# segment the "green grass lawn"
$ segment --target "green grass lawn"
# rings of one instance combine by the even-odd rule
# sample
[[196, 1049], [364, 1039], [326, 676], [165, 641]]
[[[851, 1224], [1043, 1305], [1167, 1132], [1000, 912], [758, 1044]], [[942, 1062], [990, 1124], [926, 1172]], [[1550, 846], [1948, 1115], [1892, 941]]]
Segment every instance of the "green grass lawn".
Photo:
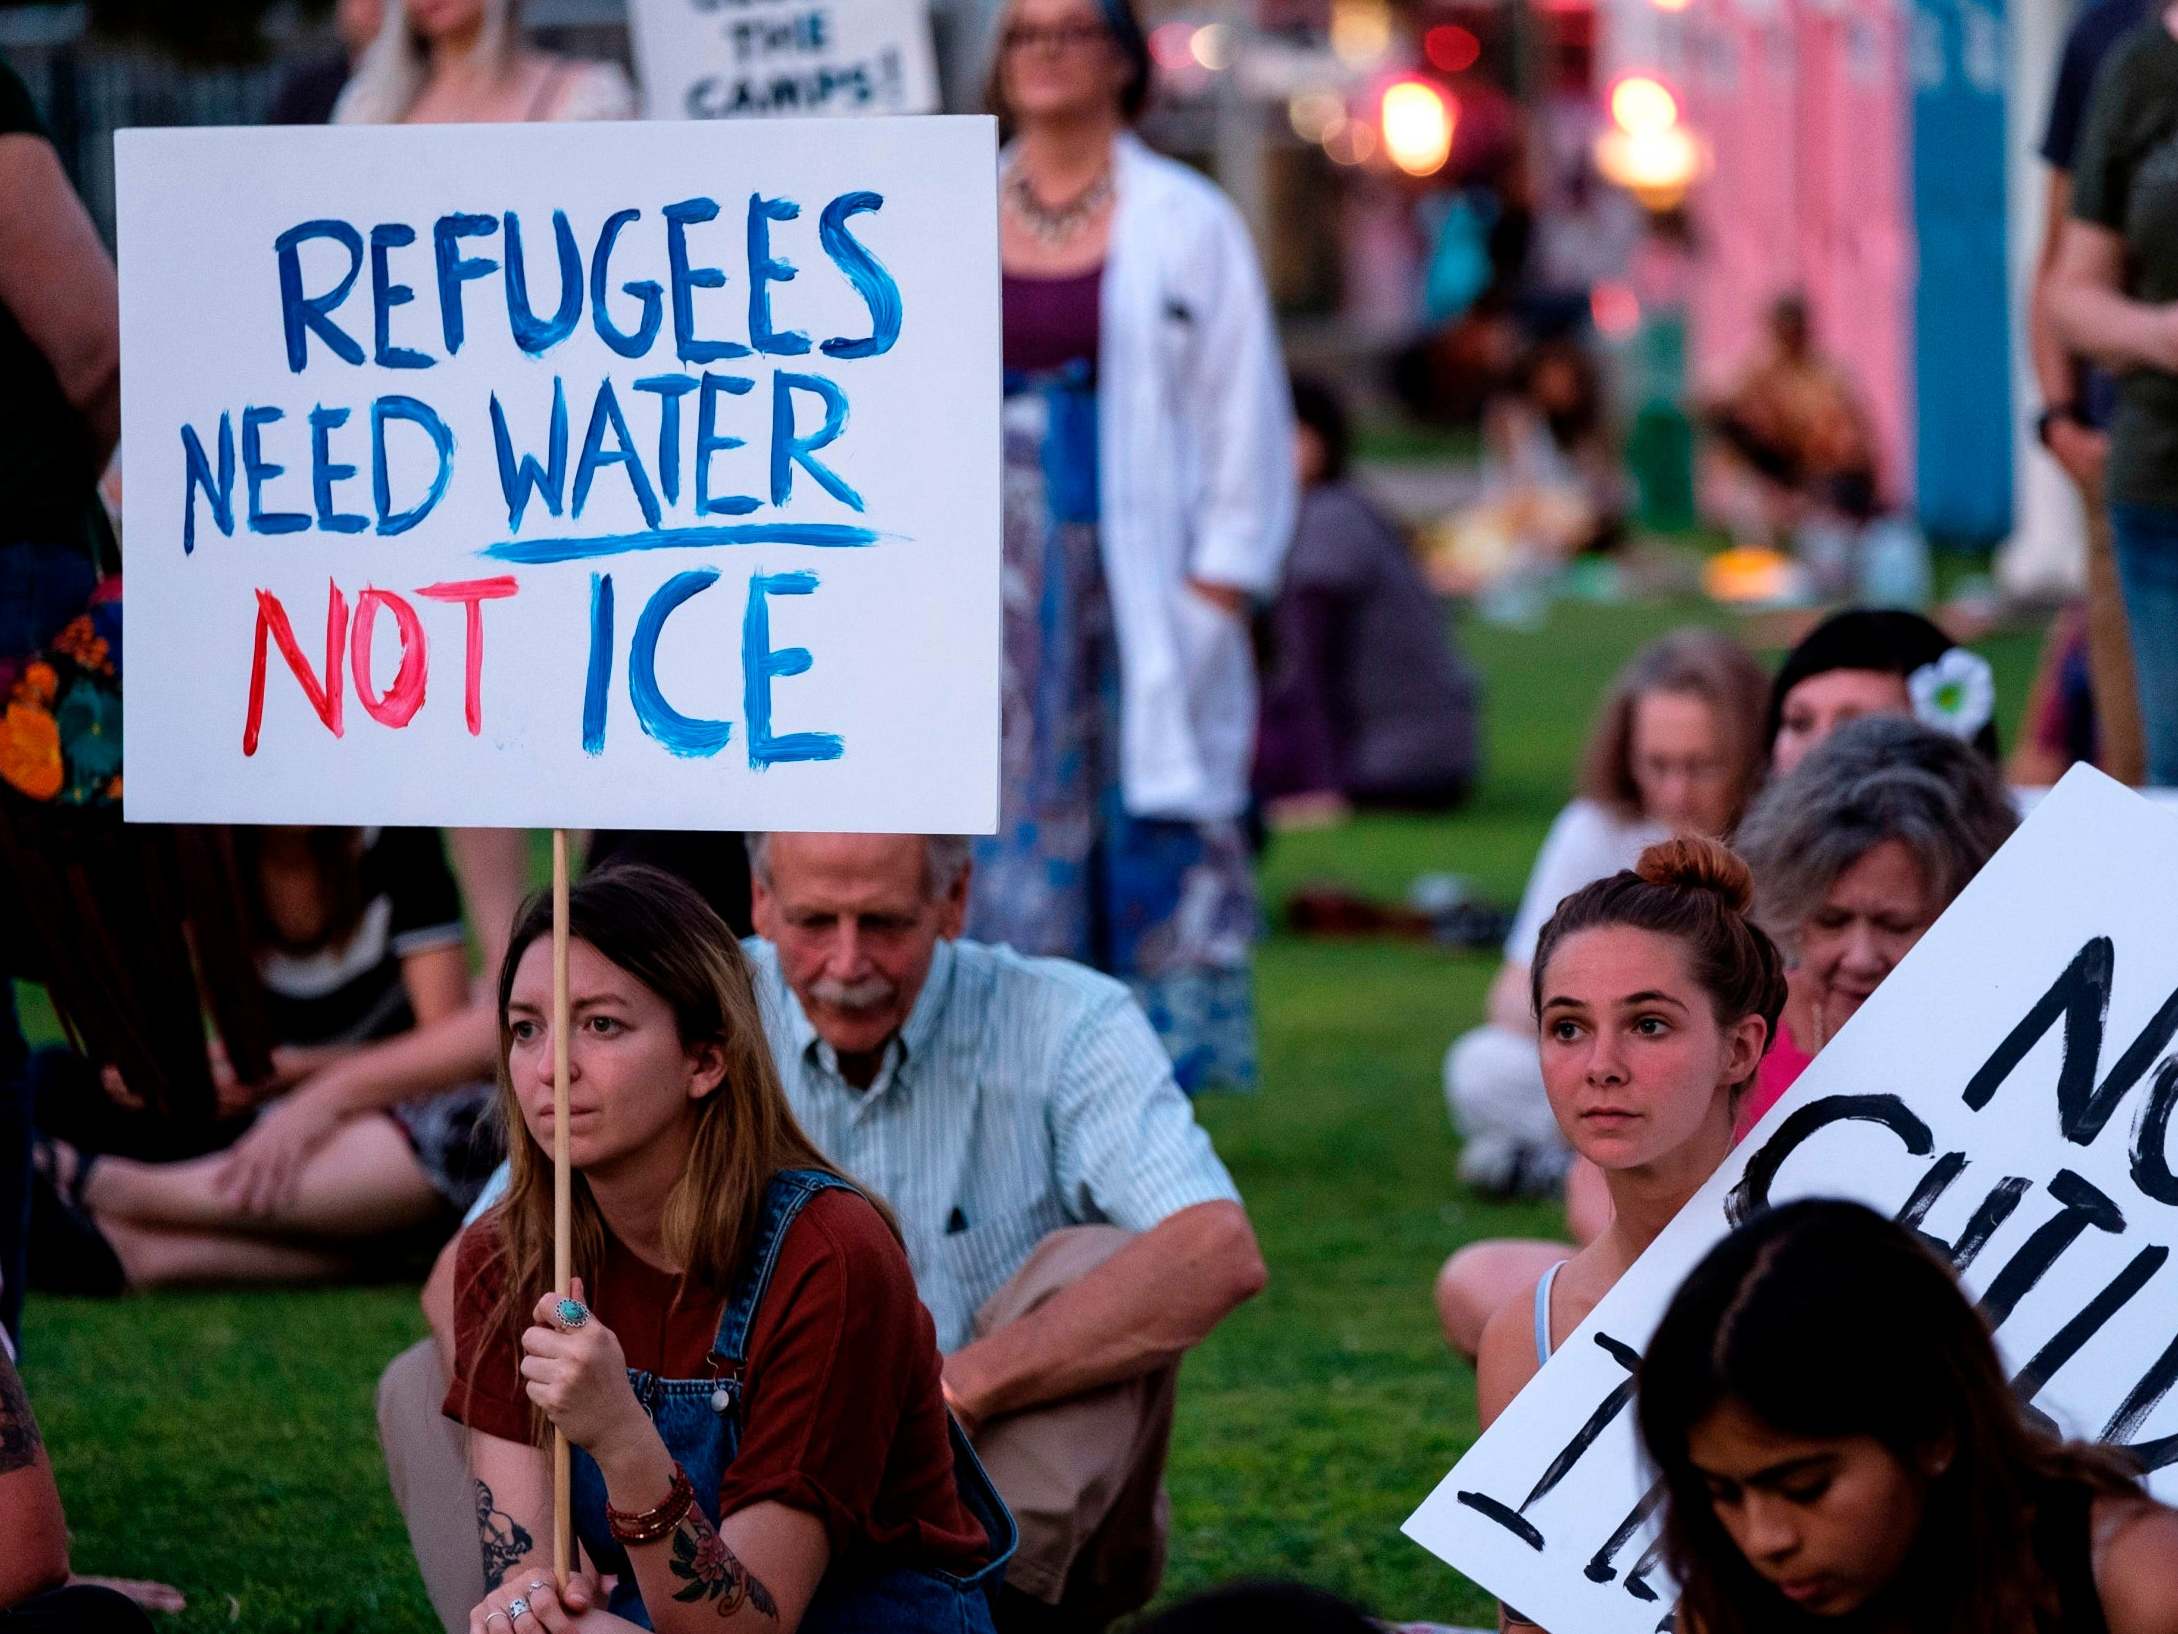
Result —
[[[1553, 1209], [1483, 1204], [1456, 1188], [1438, 1068], [1447, 1041], [1478, 1018], [1493, 959], [1395, 943], [1303, 941], [1274, 931], [1260, 954], [1263, 1092], [1203, 1102], [1201, 1112], [1248, 1200], [1273, 1274], [1268, 1292], [1230, 1319], [1187, 1363], [1169, 1473], [1175, 1523], [1168, 1595], [1242, 1574], [1296, 1575], [1348, 1594], [1386, 1615], [1481, 1624], [1491, 1616], [1484, 1596], [1399, 1534], [1398, 1525], [1473, 1438], [1472, 1374], [1448, 1359], [1436, 1334], [1428, 1287], [1444, 1255], [1472, 1238], [1551, 1229]], [[107, 1303], [35, 1298], [28, 1311], [26, 1377], [52, 1447], [83, 1571], [168, 1579], [189, 1593], [192, 1608], [165, 1627], [330, 1633], [431, 1626], [386, 1487], [375, 1440], [371, 1392], [383, 1361], [424, 1330], [410, 1287], [243, 1294], [163, 1294]], [[1471, 807], [1448, 819], [1368, 819], [1338, 830], [1280, 839], [1263, 867], [1269, 909], [1304, 879], [1334, 878], [1388, 897], [1421, 871], [1457, 871], [1511, 902], [1545, 826], [1566, 795], [1575, 756], [1600, 686], [1639, 643], [1703, 609], [1560, 607], [1544, 631], [1468, 630], [1467, 645], [1489, 678], [1489, 773]], [[1998, 669], [2002, 722], [2013, 727], [2033, 662], [2035, 636], [2018, 633], [1978, 643]]]

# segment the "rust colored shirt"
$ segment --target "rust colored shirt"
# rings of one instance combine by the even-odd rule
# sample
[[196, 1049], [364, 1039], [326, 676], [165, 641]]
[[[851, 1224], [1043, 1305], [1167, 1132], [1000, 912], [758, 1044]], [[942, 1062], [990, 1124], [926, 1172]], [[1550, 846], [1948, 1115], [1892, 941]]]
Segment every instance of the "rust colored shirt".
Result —
[[[812, 1515], [824, 1523], [834, 1560], [896, 1562], [968, 1573], [984, 1564], [988, 1542], [956, 1488], [932, 1319], [917, 1298], [905, 1254], [867, 1200], [836, 1189], [811, 1198], [789, 1230], [750, 1332], [740, 1448], [721, 1481], [720, 1517], [771, 1500]], [[706, 1378], [727, 1292], [693, 1285], [646, 1263], [608, 1234], [605, 1259], [589, 1296], [595, 1317], [619, 1338], [629, 1366], [674, 1379]], [[443, 1411], [474, 1430], [518, 1442], [531, 1440], [531, 1408], [519, 1374], [519, 1350], [488, 1332], [503, 1284], [494, 1212], [466, 1231], [456, 1258], [456, 1372]]]

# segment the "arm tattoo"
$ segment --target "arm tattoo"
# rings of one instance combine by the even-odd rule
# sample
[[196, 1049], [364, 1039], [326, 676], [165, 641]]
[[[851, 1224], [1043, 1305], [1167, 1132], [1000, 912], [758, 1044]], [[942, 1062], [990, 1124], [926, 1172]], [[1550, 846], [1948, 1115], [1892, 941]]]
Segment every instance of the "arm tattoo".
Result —
[[746, 1604], [762, 1615], [776, 1621], [779, 1615], [776, 1601], [764, 1584], [745, 1566], [717, 1534], [700, 1510], [692, 1509], [672, 1538], [671, 1572], [687, 1584], [671, 1597], [678, 1602], [710, 1601], [720, 1618], [732, 1616]]
[[477, 1519], [481, 1543], [484, 1578], [486, 1590], [498, 1587], [508, 1570], [532, 1553], [535, 1543], [528, 1531], [504, 1511], [497, 1508], [491, 1489], [484, 1481], [475, 1482]]
[[0, 1475], [27, 1468], [34, 1463], [43, 1441], [20, 1380], [11, 1364], [0, 1353]]

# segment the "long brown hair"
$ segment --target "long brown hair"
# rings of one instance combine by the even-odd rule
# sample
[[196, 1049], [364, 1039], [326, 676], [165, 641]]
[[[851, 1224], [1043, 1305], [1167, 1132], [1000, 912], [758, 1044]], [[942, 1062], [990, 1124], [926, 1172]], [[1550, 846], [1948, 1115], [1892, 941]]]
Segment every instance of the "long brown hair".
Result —
[[[613, 864], [590, 874], [570, 887], [569, 939], [582, 941], [668, 1004], [683, 1046], [713, 1043], [724, 1053], [725, 1074], [717, 1090], [695, 1103], [686, 1164], [664, 1202], [663, 1245], [687, 1284], [723, 1291], [732, 1287], [753, 1239], [767, 1184], [782, 1169], [814, 1169], [846, 1178], [803, 1131], [788, 1105], [763, 1026], [748, 961], [731, 931], [696, 891], [673, 875], [640, 864]], [[499, 974], [499, 1110], [508, 1131], [510, 1186], [488, 1218], [496, 1225], [504, 1284], [492, 1328], [514, 1350], [537, 1302], [551, 1287], [553, 1191], [551, 1157], [526, 1131], [508, 1064], [512, 1036], [507, 1017], [514, 976], [525, 950], [552, 931], [551, 901], [541, 892], [524, 904]], [[580, 1170], [572, 1175], [571, 1268], [594, 1298], [605, 1249], [606, 1226]], [[868, 1197], [897, 1238], [898, 1225], [880, 1200]]]
[[1669, 1494], [1664, 1537], [1671, 1570], [1683, 1588], [1681, 1626], [1707, 1634], [1779, 1634], [1834, 1626], [1794, 1608], [1746, 1559], [1718, 1520], [1704, 1474], [1691, 1461], [1688, 1438], [1713, 1411], [1732, 1401], [1781, 1432], [1818, 1439], [1869, 1435], [1910, 1469], [1940, 1446], [1949, 1460], [1927, 1487], [1919, 1529], [1896, 1586], [1909, 1626], [1933, 1634], [2022, 1634], [2060, 1629], [2056, 1587], [2035, 1555], [2035, 1508], [2066, 1487], [2092, 1495], [2140, 1495], [2136, 1478], [2114, 1450], [2059, 1441], [2028, 1422], [2006, 1378], [1983, 1318], [1939, 1259], [1911, 1231], [1856, 1203], [1809, 1199], [1765, 1211], [1711, 1249], [1678, 1290], [1644, 1353], [1639, 1372], [1639, 1432]]
[[1635, 713], [1640, 699], [1650, 693], [1680, 693], [1700, 698], [1710, 706], [1731, 776], [1730, 825], [1735, 825], [1760, 784], [1768, 749], [1760, 734], [1768, 684], [1758, 664], [1738, 643], [1719, 631], [1685, 627], [1644, 646], [1614, 677], [1585, 750], [1578, 791], [1628, 821], [1642, 817], [1641, 794], [1633, 775], [1632, 752]]

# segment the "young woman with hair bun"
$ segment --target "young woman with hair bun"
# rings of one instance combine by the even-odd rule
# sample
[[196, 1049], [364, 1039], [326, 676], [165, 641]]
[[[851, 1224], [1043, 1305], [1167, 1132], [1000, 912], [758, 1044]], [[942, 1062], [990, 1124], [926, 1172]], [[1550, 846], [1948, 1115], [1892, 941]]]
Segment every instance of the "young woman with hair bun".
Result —
[[[1786, 1000], [1783, 961], [1773, 941], [1749, 919], [1753, 878], [1741, 859], [1719, 841], [1684, 836], [1647, 847], [1634, 868], [1595, 882], [1566, 898], [1541, 933], [1530, 980], [1544, 1083], [1554, 1116], [1574, 1150], [1600, 1168], [1613, 1205], [1613, 1220], [1595, 1240], [1555, 1265], [1495, 1313], [1485, 1327], [1477, 1366], [1481, 1423], [1487, 1427], [1717, 1168], [1731, 1147], [1736, 1101], [1751, 1084]], [[1532, 1626], [1507, 1607], [1508, 1626]]]
[[[1645, 848], [1677, 832], [1729, 837], [1760, 782], [1764, 751], [1760, 728], [1765, 681], [1755, 659], [1723, 632], [1688, 627], [1644, 646], [1619, 672], [1606, 695], [1585, 755], [1579, 795], [1557, 816], [1537, 858], [1485, 1001], [1485, 1020], [1455, 1039], [1445, 1059], [1444, 1082], [1452, 1119], [1461, 1136], [1460, 1181], [1496, 1196], [1563, 1192], [1568, 1233], [1576, 1245], [1593, 1240], [1607, 1222], [1608, 1202], [1593, 1166], [1574, 1160], [1548, 1108], [1538, 1062], [1530, 992], [1541, 929], [1558, 906], [1582, 887], [1631, 867]], [[1467, 1244], [1448, 1257], [1437, 1279], [1434, 1300], [1449, 1349], [1472, 1361], [1489, 1315], [1559, 1256], [1559, 1243], [1503, 1239]]]

